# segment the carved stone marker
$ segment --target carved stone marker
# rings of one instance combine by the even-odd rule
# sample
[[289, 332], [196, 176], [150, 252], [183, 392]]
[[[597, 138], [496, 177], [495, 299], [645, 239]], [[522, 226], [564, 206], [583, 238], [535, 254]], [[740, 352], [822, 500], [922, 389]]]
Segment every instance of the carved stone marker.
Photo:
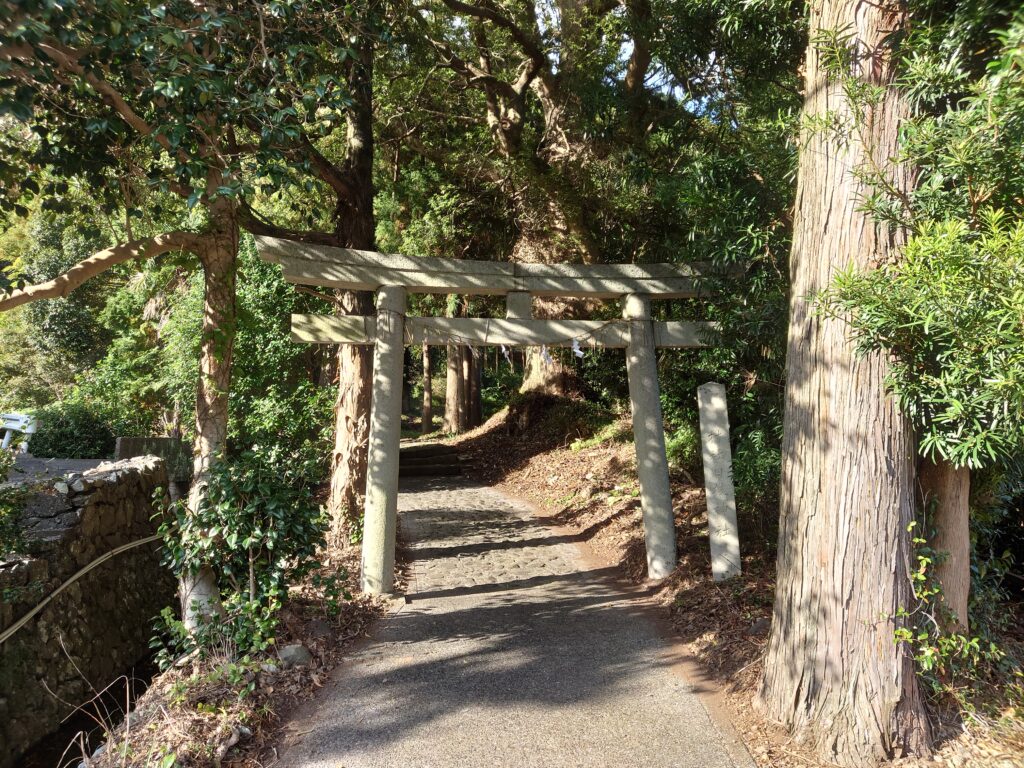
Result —
[[741, 573], [741, 567], [728, 419], [725, 387], [719, 383], [706, 383], [698, 388], [698, 401], [710, 542], [713, 579], [720, 582]]

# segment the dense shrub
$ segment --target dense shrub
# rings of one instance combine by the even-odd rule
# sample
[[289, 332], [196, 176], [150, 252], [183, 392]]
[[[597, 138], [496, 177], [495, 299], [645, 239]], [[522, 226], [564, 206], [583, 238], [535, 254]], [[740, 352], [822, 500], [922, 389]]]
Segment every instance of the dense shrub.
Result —
[[33, 455], [41, 457], [79, 458], [112, 458], [116, 436], [114, 429], [102, 412], [96, 407], [80, 400], [67, 400], [47, 405], [34, 412], [39, 424], [37, 432], [30, 439], [30, 450]]
[[218, 576], [225, 616], [191, 637], [168, 610], [164, 615], [167, 626], [163, 657], [169, 661], [175, 654], [197, 648], [202, 651], [226, 650], [233, 656], [264, 650], [273, 643], [278, 613], [289, 584], [306, 574], [317, 564], [316, 553], [323, 542], [326, 518], [314, 495], [322, 458], [274, 447], [259, 447], [216, 462], [209, 473], [208, 489], [197, 510], [187, 511], [183, 502], [173, 504], [171, 517], [163, 527], [167, 562], [177, 574], [212, 565]]
[[887, 385], [919, 431], [921, 453], [973, 468], [1013, 461], [1024, 449], [1024, 356], [1021, 351], [1020, 319], [1024, 311], [1024, 222], [1012, 222], [1004, 212], [989, 211], [983, 229], [974, 230], [960, 220], [924, 224], [906, 246], [902, 260], [863, 274], [847, 273], [838, 277], [834, 290], [823, 297], [825, 308], [849, 320], [860, 351], [886, 351], [893, 361]]
[[671, 469], [686, 472], [695, 478], [700, 476], [702, 465], [700, 433], [696, 425], [687, 421], [676, 429], [666, 435], [666, 452], [669, 464]]

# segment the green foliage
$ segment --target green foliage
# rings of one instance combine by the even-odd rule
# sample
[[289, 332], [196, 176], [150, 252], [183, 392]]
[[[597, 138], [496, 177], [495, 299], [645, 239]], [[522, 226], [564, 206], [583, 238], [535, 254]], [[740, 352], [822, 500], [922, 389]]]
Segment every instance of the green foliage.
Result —
[[684, 471], [695, 477], [700, 477], [702, 470], [701, 441], [699, 428], [693, 422], [685, 422], [667, 435], [666, 444], [666, 452], [670, 467], [675, 470]]
[[[973, 60], [963, 52], [947, 60], [960, 73], [954, 83], [945, 84], [951, 89], [944, 109], [924, 112], [905, 128], [901, 149], [902, 158], [920, 167], [920, 182], [910, 198], [910, 212], [914, 221], [957, 219], [976, 227], [983, 225], [984, 211], [994, 208], [1015, 211], [1024, 195], [1024, 23], [1024, 14], [1019, 13], [1008, 28], [1001, 32], [987, 31], [985, 46], [987, 69], [978, 79], [968, 80]], [[916, 48], [904, 80], [905, 86], [912, 94], [917, 84], [933, 98], [940, 87], [915, 65], [924, 56], [942, 55], [943, 45], [933, 42], [931, 46]], [[955, 40], [958, 31], [955, 27], [949, 34]]]
[[[607, 409], [585, 400], [570, 400], [558, 399], [543, 411], [542, 429], [545, 433], [558, 436], [562, 439], [585, 439], [591, 437], [608, 424], [615, 417]], [[531, 397], [528, 395], [519, 397]]]
[[[101, 357], [109, 340], [109, 331], [98, 321], [98, 310], [103, 306], [106, 290], [102, 283], [93, 281], [63, 299], [32, 302], [25, 309], [31, 330], [30, 338], [34, 347], [57, 365], [79, 372]], [[40, 211], [31, 218], [28, 232], [30, 245], [22, 256], [21, 275], [28, 283], [40, 283], [57, 276], [106, 245], [98, 230], [86, 219]]]
[[[1017, 210], [1024, 193], [1024, 19], [1019, 12], [1005, 32], [995, 33], [985, 23], [1009, 16], [1009, 7], [999, 2], [971, 2], [952, 9], [937, 2], [921, 4], [920, 12], [931, 20], [905, 42], [902, 87], [922, 111], [903, 131], [900, 161], [916, 164], [920, 171], [919, 183], [909, 196], [895, 194], [882, 184], [863, 203], [881, 219], [911, 227], [913, 233], [900, 260], [864, 274], [843, 273], [821, 298], [823, 312], [848, 319], [860, 352], [883, 351], [893, 360], [888, 386], [919, 430], [921, 454], [976, 468], [1009, 463], [1021, 453], [1024, 416], [1024, 360], [1020, 353], [1020, 315], [1024, 300], [1019, 274], [1024, 258], [1024, 226]], [[849, 98], [862, 108], [870, 108], [871, 98], [853, 93]]]
[[765, 544], [774, 546], [774, 527], [771, 523], [772, 519], [771, 511], [777, 508], [781, 465], [780, 436], [759, 428], [746, 430], [737, 440], [733, 458], [733, 471], [738, 509], [749, 517], [755, 517], [758, 522], [758, 531]]
[[845, 273], [837, 278], [834, 289], [823, 298], [828, 311], [849, 316], [859, 351], [887, 350], [893, 359], [887, 384], [919, 430], [921, 453], [971, 467], [1007, 462], [1024, 450], [1024, 348], [1020, 319], [1024, 314], [1024, 222], [1012, 223], [1003, 213], [989, 211], [983, 231], [972, 231], [965, 222], [957, 220], [923, 225], [907, 245], [901, 260], [865, 274]]
[[[513, 366], [503, 361], [498, 364], [498, 369], [494, 371], [487, 367], [484, 368], [482, 379], [481, 396], [483, 415], [485, 420], [505, 406], [517, 393], [522, 383], [522, 375], [515, 370]], [[483, 350], [481, 354], [486, 354], [487, 350]]]
[[[23, 506], [24, 496], [24, 491], [16, 487], [0, 487], [0, 559], [9, 554], [22, 550], [23, 539], [19, 522]], [[8, 481], [10, 473], [15, 465], [15, 451], [8, 449], [0, 449], [0, 485]]]
[[38, 421], [38, 431], [30, 438], [30, 449], [34, 456], [69, 458], [112, 458], [117, 435], [103, 413], [94, 406], [79, 399], [71, 399], [50, 404], [33, 412]]
[[[124, 205], [133, 216], [142, 212], [123, 196], [126, 175], [181, 196], [189, 207], [221, 197], [237, 197], [279, 178], [293, 162], [282, 147], [293, 146], [301, 135], [323, 136], [342, 123], [349, 96], [339, 65], [354, 54], [348, 41], [354, 24], [344, 24], [356, 10], [314, 0], [283, 0], [267, 4], [200, 6], [178, 0], [159, 4], [99, 0], [81, 3], [21, 2], [18, 22], [4, 26], [2, 44], [17, 53], [0, 63], [0, 112], [16, 123], [0, 140], [2, 149], [0, 210], [24, 211], [20, 198], [39, 195], [50, 209], [64, 209], [75, 203], [65, 195], [71, 179], [83, 180], [109, 214]], [[32, 172], [41, 167], [54, 168], [55, 179], [40, 179]], [[83, 72], [65, 63], [65, 56], [75, 62], [88, 58]]]
[[597, 429], [591, 436], [573, 441], [570, 445], [571, 451], [580, 451], [613, 442], [626, 442], [632, 439], [632, 432], [630, 427], [623, 421], [616, 419]]
[[310, 583], [314, 589], [322, 595], [324, 609], [329, 617], [338, 617], [345, 602], [352, 600], [352, 595], [345, 584], [349, 573], [344, 569], [337, 569], [329, 573], [315, 572], [310, 575]]
[[289, 585], [316, 566], [316, 551], [322, 545], [326, 520], [313, 494], [319, 459], [277, 447], [260, 446], [229, 458], [216, 460], [210, 471], [206, 490], [196, 510], [190, 511], [180, 502], [172, 506], [170, 518], [162, 527], [167, 562], [178, 574], [204, 567], [214, 567], [218, 577], [225, 614], [191, 636], [177, 623], [170, 623], [170, 647], [177, 651], [187, 650], [191, 644], [207, 652], [222, 648], [231, 657], [265, 650], [273, 641], [278, 612]]
[[16, 455], [12, 449], [0, 449], [0, 483], [6, 482], [9, 478], [10, 472], [15, 467]]
[[[935, 577], [935, 568], [947, 555], [933, 551], [925, 537], [918, 534], [919, 522], [915, 520], [910, 526], [916, 566], [910, 575], [918, 606], [912, 611], [901, 611], [907, 625], [896, 630], [895, 642], [906, 643], [917, 664], [918, 671], [934, 695], [949, 697], [956, 701], [961, 709], [969, 713], [974, 711], [974, 698], [987, 702], [981, 694], [983, 688], [995, 689], [1003, 699], [1007, 699], [1017, 708], [1024, 706], [1024, 668], [1004, 651], [996, 641], [993, 631], [1005, 626], [1006, 618], [1005, 611], [1000, 622], [972, 621], [972, 635], [945, 631], [949, 616], [942, 599], [941, 587]], [[1006, 597], [995, 591], [991, 582], [978, 578], [975, 571], [972, 603], [980, 597], [997, 605]]]
[[229, 437], [233, 446], [244, 448], [256, 444], [277, 444], [321, 456], [320, 478], [326, 475], [333, 437], [333, 409], [338, 390], [329, 384], [319, 384], [319, 367], [328, 364], [330, 351], [312, 350], [290, 339], [290, 317], [293, 312], [326, 311], [324, 303], [301, 295], [282, 279], [280, 269], [258, 259], [252, 239], [246, 237], [240, 249], [239, 319], [235, 344], [235, 363], [230, 408], [231, 416]]

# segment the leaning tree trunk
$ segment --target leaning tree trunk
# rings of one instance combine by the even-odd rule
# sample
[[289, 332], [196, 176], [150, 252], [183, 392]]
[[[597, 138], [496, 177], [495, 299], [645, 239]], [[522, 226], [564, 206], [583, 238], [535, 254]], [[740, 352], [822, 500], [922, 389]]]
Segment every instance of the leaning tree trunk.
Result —
[[[910, 189], [913, 171], [889, 161], [896, 153], [899, 126], [908, 111], [894, 89], [858, 119], [836, 78], [829, 76], [814, 45], [807, 50], [804, 117], [823, 118], [827, 113], [858, 129], [844, 142], [831, 131], [807, 128], [802, 138], [791, 262], [791, 292], [780, 509], [778, 572], [773, 620], [759, 700], [765, 712], [826, 759], [845, 766], [865, 766], [899, 755], [928, 752], [931, 737], [926, 709], [909, 650], [894, 638], [912, 604], [909, 527], [914, 515], [915, 445], [909, 423], [883, 388], [888, 365], [882, 355], [855, 356], [844, 323], [816, 314], [812, 298], [830, 284], [837, 271], [851, 266], [862, 269], [895, 257], [902, 239], [861, 209], [866, 189], [856, 171], [867, 166], [879, 169], [895, 189]], [[890, 2], [870, 4], [852, 0], [827, 0], [810, 4], [811, 36], [820, 30], [852, 33], [853, 70], [843, 75], [888, 87], [894, 71], [886, 40], [906, 22], [902, 7]]]
[[966, 634], [969, 627], [969, 595], [971, 582], [969, 509], [970, 471], [965, 467], [957, 467], [942, 459], [937, 462], [922, 458], [919, 469], [919, 482], [925, 507], [933, 509], [932, 526], [935, 533], [930, 543], [933, 550], [943, 556], [943, 560], [935, 567], [935, 577], [942, 590], [942, 601], [951, 615], [941, 617], [942, 626], [948, 631]]
[[[226, 450], [229, 396], [236, 323], [236, 280], [239, 233], [235, 211], [224, 199], [211, 205], [211, 231], [197, 254], [204, 270], [204, 308], [201, 334], [200, 373], [197, 387], [195, 452], [193, 480], [188, 499], [188, 510], [194, 513], [202, 502], [207, 486], [206, 480], [212, 463]], [[179, 590], [184, 624], [191, 631], [198, 629], [204, 620], [221, 612], [220, 593], [216, 575], [211, 565], [180, 574]]]

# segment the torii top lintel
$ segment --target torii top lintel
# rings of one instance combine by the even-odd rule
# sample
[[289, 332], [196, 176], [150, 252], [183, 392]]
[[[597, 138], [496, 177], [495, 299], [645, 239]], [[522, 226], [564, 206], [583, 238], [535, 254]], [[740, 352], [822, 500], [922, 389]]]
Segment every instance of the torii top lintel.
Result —
[[617, 298], [631, 294], [640, 294], [656, 299], [688, 298], [698, 296], [697, 282], [702, 273], [701, 267], [661, 263], [644, 265], [622, 264], [579, 265], [575, 264], [526, 264], [427, 257], [421, 258], [312, 244], [257, 235], [256, 242], [262, 259], [282, 265], [285, 279], [291, 283], [340, 289], [374, 291], [385, 285], [403, 286], [411, 293], [502, 295], [512, 292], [527, 292], [535, 296], [556, 296], [598, 298]]

